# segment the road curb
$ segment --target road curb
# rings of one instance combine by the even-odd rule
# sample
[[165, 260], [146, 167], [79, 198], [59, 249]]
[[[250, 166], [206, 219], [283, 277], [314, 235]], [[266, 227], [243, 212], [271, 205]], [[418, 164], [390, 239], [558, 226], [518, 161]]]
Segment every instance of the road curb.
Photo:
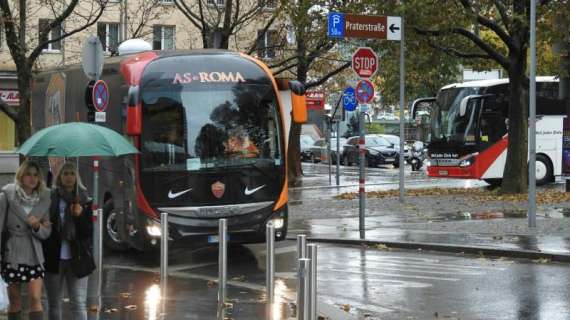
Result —
[[[410, 242], [403, 242], [376, 240], [344, 239], [340, 238], [331, 238], [307, 237], [307, 241], [326, 243], [350, 245], [367, 245], [371, 246], [380, 244], [392, 248], [416, 250], [436, 251], [454, 253], [463, 253], [467, 254], [503, 257], [531, 259], [533, 260], [542, 259], [546, 259], [553, 261], [570, 263], [570, 255], [564, 254], [526, 250], [504, 249], [494, 248], [479, 246], [471, 246], [451, 244], [428, 243]], [[287, 237], [288, 240], [296, 240], [296, 237]]]

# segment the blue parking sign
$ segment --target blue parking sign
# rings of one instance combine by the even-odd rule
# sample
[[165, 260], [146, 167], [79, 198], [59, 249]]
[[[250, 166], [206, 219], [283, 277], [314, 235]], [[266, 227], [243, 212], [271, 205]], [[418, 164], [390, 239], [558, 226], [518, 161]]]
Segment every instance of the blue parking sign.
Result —
[[344, 90], [343, 95], [343, 106], [345, 111], [353, 111], [357, 108], [358, 103], [355, 96], [355, 89], [351, 87], [349, 87]]
[[345, 17], [343, 13], [331, 12], [329, 12], [328, 17], [328, 29], [327, 33], [328, 37], [335, 38], [344, 38], [345, 21]]

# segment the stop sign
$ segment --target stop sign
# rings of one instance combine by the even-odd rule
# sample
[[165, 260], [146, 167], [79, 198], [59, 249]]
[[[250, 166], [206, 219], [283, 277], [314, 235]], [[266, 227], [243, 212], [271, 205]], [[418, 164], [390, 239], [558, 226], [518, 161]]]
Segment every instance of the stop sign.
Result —
[[367, 47], [359, 47], [352, 56], [352, 68], [357, 75], [362, 78], [369, 78], [373, 76], [376, 72], [378, 68], [378, 58], [375, 52], [371, 48]]

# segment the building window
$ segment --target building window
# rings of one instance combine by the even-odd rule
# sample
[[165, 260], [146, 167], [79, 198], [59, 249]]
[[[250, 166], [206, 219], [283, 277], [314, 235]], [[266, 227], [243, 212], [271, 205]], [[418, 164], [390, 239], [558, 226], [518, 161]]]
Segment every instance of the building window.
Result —
[[175, 26], [170, 26], [154, 25], [153, 28], [153, 50], [170, 50], [174, 49], [174, 34]]
[[258, 57], [263, 58], [275, 58], [275, 49], [277, 45], [277, 30], [268, 30], [264, 34], [264, 30], [258, 30], [258, 42], [257, 46], [258, 50], [257, 51]]
[[258, 0], [258, 4], [260, 8], [261, 7], [268, 9], [275, 9], [277, 5], [277, 0]]
[[207, 0], [207, 4], [210, 5], [224, 6], [225, 4], [225, 0]]
[[102, 44], [103, 48], [106, 53], [116, 53], [118, 48], [119, 40], [119, 23], [98, 23], [97, 28], [97, 33], [98, 37]]
[[[61, 25], [55, 26], [46, 36], [42, 37], [41, 35], [41, 31], [47, 29], [52, 20], [46, 19], [40, 19], [39, 22], [39, 34], [40, 32], [39, 41], [40, 44], [44, 42], [49, 41], [53, 39], [60, 38], [63, 34]], [[45, 45], [43, 48], [44, 51], [61, 51], [61, 40], [59, 40]]]

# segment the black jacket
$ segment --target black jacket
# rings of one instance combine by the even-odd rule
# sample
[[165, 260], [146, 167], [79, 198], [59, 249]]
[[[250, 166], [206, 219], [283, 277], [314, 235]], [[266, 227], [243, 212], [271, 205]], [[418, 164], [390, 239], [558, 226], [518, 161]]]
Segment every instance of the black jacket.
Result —
[[[76, 230], [76, 241], [70, 241], [71, 263], [74, 272], [78, 278], [84, 277], [92, 272], [94, 268], [93, 258], [91, 249], [93, 228], [92, 218], [91, 201], [80, 204], [83, 206], [83, 213], [78, 217], [73, 217]], [[43, 241], [43, 249], [45, 260], [45, 271], [52, 273], [59, 273], [60, 254], [62, 238], [59, 207], [60, 197], [57, 190], [53, 189], [51, 196], [51, 203], [49, 213], [52, 226], [52, 231], [48, 239]]]

